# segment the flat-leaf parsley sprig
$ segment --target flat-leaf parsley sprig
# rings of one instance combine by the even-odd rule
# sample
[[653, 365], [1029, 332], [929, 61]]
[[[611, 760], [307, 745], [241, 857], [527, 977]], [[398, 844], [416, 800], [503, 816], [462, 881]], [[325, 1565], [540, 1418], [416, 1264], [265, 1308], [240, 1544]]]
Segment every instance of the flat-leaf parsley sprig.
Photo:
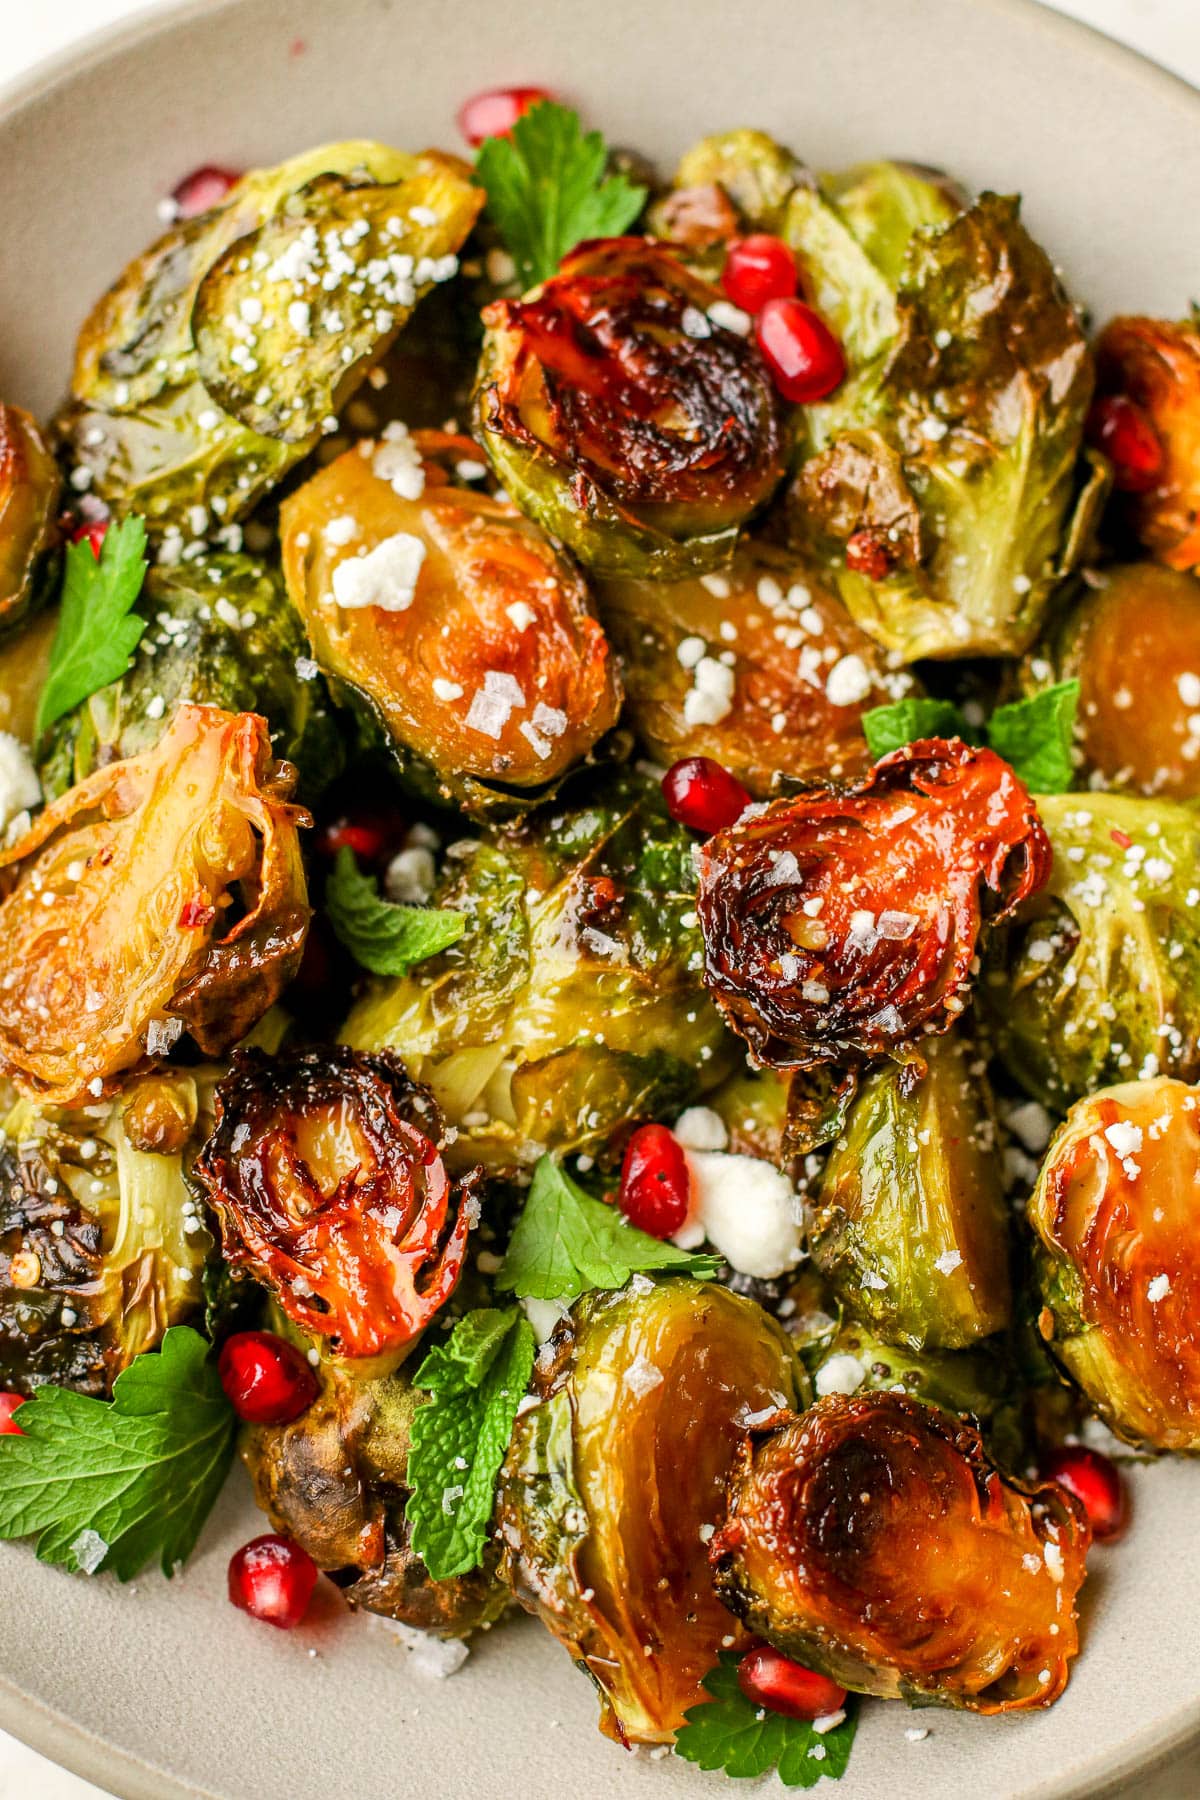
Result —
[[67, 545], [60, 615], [36, 718], [37, 737], [89, 696], [124, 675], [147, 622], [131, 611], [142, 589], [146, 568], [146, 532], [142, 518], [132, 516], [108, 525], [98, 557], [87, 539]]

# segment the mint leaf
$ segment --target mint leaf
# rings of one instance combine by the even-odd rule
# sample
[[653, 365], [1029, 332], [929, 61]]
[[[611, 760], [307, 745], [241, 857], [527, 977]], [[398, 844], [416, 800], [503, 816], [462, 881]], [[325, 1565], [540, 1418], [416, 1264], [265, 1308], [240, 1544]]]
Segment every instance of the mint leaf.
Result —
[[876, 760], [898, 748], [927, 737], [967, 736], [967, 727], [960, 711], [952, 702], [922, 698], [909, 698], [899, 702], [870, 709], [862, 717], [860, 722], [871, 754]]
[[160, 1351], [139, 1355], [117, 1378], [111, 1403], [47, 1384], [16, 1412], [22, 1436], [0, 1437], [0, 1538], [40, 1534], [36, 1552], [41, 1560], [92, 1573], [105, 1569], [128, 1581], [155, 1555], [168, 1576], [189, 1555], [224, 1480], [233, 1451], [236, 1419], [221, 1386], [207, 1340], [187, 1326], [167, 1330]]
[[550, 1156], [543, 1156], [537, 1165], [525, 1206], [514, 1230], [496, 1283], [501, 1289], [513, 1291], [517, 1296], [570, 1303], [588, 1290], [621, 1288], [636, 1271], [667, 1270], [711, 1279], [720, 1265], [717, 1257], [689, 1254], [628, 1224], [617, 1209], [589, 1197]]
[[334, 932], [360, 965], [376, 974], [402, 976], [412, 965], [434, 955], [460, 939], [466, 929], [466, 915], [450, 909], [428, 908], [392, 904], [380, 898], [375, 880], [359, 872], [353, 853], [344, 846], [339, 852], [325, 891], [325, 905]]
[[534, 1332], [518, 1308], [476, 1310], [458, 1322], [447, 1340], [429, 1352], [414, 1377], [414, 1386], [430, 1391], [431, 1399], [418, 1408], [413, 1418], [407, 1476], [411, 1492], [404, 1511], [412, 1529], [412, 1544], [435, 1580], [451, 1579], [480, 1565], [494, 1504], [496, 1480], [511, 1438], [516, 1411], [531, 1379], [535, 1350]]
[[645, 201], [646, 190], [627, 181], [623, 175], [604, 176], [608, 151], [601, 132], [582, 133], [577, 113], [554, 102], [540, 102], [518, 119], [507, 137], [486, 139], [478, 152], [474, 178], [487, 191], [487, 208], [517, 266], [523, 288], [548, 279], [571, 248], [585, 239], [620, 235], [635, 221]]
[[141, 517], [133, 516], [109, 525], [98, 559], [86, 539], [67, 546], [60, 615], [36, 718], [35, 733], [39, 738], [50, 725], [99, 689], [123, 676], [147, 623], [131, 610], [140, 593], [145, 573], [146, 531]]
[[754, 1778], [774, 1770], [784, 1787], [813, 1787], [822, 1776], [838, 1780], [846, 1771], [857, 1725], [853, 1700], [848, 1704], [846, 1720], [824, 1733], [818, 1733], [810, 1722], [759, 1709], [743, 1695], [737, 1681], [737, 1654], [724, 1654], [702, 1684], [714, 1698], [689, 1710], [675, 1740], [675, 1753], [705, 1770], [721, 1769], [734, 1778]]
[[988, 741], [997, 754], [1007, 760], [1021, 780], [1035, 794], [1053, 794], [1069, 790], [1074, 776], [1072, 749], [1080, 688], [1079, 680], [1068, 680], [1054, 685], [1023, 700], [996, 708], [988, 722]]

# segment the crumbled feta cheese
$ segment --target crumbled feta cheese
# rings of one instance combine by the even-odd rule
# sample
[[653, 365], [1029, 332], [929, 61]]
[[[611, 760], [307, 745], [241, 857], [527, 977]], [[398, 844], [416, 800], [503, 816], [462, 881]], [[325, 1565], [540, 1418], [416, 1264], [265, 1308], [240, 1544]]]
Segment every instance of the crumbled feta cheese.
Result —
[[518, 631], [523, 632], [535, 623], [537, 615], [527, 602], [518, 600], [505, 607], [506, 615]]
[[705, 655], [698, 660], [693, 673], [693, 685], [684, 697], [684, 719], [690, 725], [717, 724], [731, 712], [735, 681], [734, 672], [716, 659]]
[[855, 704], [868, 696], [872, 687], [872, 678], [861, 658], [855, 654], [848, 654], [840, 658], [830, 670], [826, 682], [826, 696], [832, 706], [849, 706]]
[[462, 685], [456, 682], [440, 677], [435, 677], [432, 683], [432, 689], [436, 698], [443, 702], [449, 702], [460, 698], [464, 692]]
[[676, 1121], [673, 1130], [675, 1138], [687, 1149], [706, 1151], [724, 1151], [728, 1145], [728, 1132], [723, 1120], [712, 1108], [697, 1105], [686, 1109]]
[[343, 514], [327, 522], [322, 531], [322, 537], [327, 545], [336, 548], [343, 547], [359, 535], [358, 521], [352, 515]]
[[801, 1260], [801, 1206], [788, 1178], [774, 1167], [758, 1158], [715, 1151], [691, 1151], [687, 1155], [692, 1190], [688, 1225], [701, 1227], [704, 1236], [739, 1273], [768, 1280], [784, 1274]]
[[0, 732], [0, 830], [6, 828], [17, 815], [39, 804], [43, 797], [40, 782], [27, 751], [20, 741], [10, 732]]
[[752, 322], [749, 314], [726, 300], [721, 300], [713, 303], [707, 309], [707, 316], [712, 323], [723, 329], [731, 331], [740, 336], [748, 335]]
[[383, 540], [366, 555], [344, 559], [334, 568], [332, 580], [333, 599], [341, 608], [348, 610], [371, 606], [387, 612], [401, 612], [411, 607], [425, 554], [424, 540], [412, 534], [398, 533]]
[[1171, 1283], [1166, 1273], [1158, 1273], [1148, 1284], [1146, 1292], [1148, 1301], [1152, 1304], [1157, 1304], [1171, 1292]]
[[401, 850], [390, 860], [385, 873], [385, 889], [388, 899], [394, 902], [421, 905], [427, 904], [433, 894], [436, 878], [436, 868], [432, 852], [424, 846], [411, 846]]
[[820, 1366], [814, 1378], [814, 1388], [819, 1397], [834, 1394], [850, 1395], [857, 1391], [866, 1377], [866, 1369], [858, 1358], [848, 1353], [840, 1353], [831, 1357]]
[[406, 426], [396, 420], [384, 427], [383, 440], [375, 450], [372, 459], [372, 470], [377, 477], [388, 482], [398, 497], [414, 501], [420, 498], [425, 489], [425, 476], [421, 455]]
[[1128, 1121], [1119, 1120], [1106, 1128], [1103, 1134], [1119, 1158], [1124, 1158], [1133, 1155], [1140, 1151], [1143, 1145], [1143, 1133], [1141, 1128]]

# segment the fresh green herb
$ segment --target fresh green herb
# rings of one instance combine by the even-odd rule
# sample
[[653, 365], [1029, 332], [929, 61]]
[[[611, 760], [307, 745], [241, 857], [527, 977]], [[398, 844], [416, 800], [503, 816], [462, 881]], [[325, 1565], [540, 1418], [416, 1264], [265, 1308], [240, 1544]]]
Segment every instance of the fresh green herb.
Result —
[[360, 873], [351, 849], [341, 848], [325, 892], [326, 909], [334, 932], [360, 965], [376, 974], [404, 976], [412, 965], [433, 956], [461, 938], [466, 928], [466, 915], [453, 910], [392, 904], [380, 898], [375, 880]]
[[871, 755], [876, 759], [925, 737], [966, 737], [967, 729], [961, 713], [952, 702], [921, 698], [909, 698], [898, 702], [873, 708], [863, 715], [861, 723]]
[[635, 221], [646, 199], [646, 190], [618, 174], [605, 177], [608, 149], [600, 131], [583, 134], [577, 113], [553, 102], [540, 102], [518, 119], [507, 137], [486, 139], [477, 154], [476, 179], [487, 191], [487, 208], [517, 266], [522, 288], [548, 279], [574, 245], [589, 238], [619, 236]]
[[1009, 762], [1029, 790], [1046, 795], [1069, 790], [1074, 772], [1072, 749], [1080, 686], [1078, 679], [1061, 682], [1018, 702], [996, 708], [988, 722], [988, 740], [992, 748]]
[[188, 1326], [168, 1329], [159, 1352], [140, 1354], [117, 1378], [110, 1403], [54, 1386], [41, 1386], [16, 1415], [22, 1436], [0, 1437], [0, 1538], [39, 1534], [38, 1558], [92, 1574], [103, 1568], [128, 1581], [155, 1555], [168, 1576], [189, 1555], [222, 1484], [233, 1453], [236, 1419], [223, 1391], [205, 1339]]
[[706, 1770], [720, 1769], [733, 1778], [755, 1778], [774, 1770], [783, 1786], [810, 1788], [823, 1776], [838, 1780], [847, 1769], [857, 1722], [852, 1702], [843, 1722], [820, 1734], [811, 1723], [759, 1709], [742, 1693], [737, 1680], [737, 1654], [724, 1654], [702, 1684], [714, 1699], [689, 1710], [675, 1740], [676, 1754]]
[[703, 1280], [714, 1276], [720, 1260], [708, 1255], [692, 1255], [630, 1226], [615, 1208], [589, 1197], [550, 1156], [543, 1156], [537, 1165], [526, 1203], [514, 1230], [496, 1284], [522, 1297], [571, 1302], [590, 1289], [620, 1289], [634, 1273], [655, 1270], [689, 1273]]
[[147, 623], [131, 610], [141, 590], [145, 572], [146, 531], [141, 517], [132, 516], [108, 526], [98, 559], [87, 540], [67, 546], [60, 616], [36, 718], [37, 736], [103, 686], [122, 677]]
[[406, 1479], [411, 1491], [405, 1511], [412, 1530], [412, 1544], [435, 1580], [451, 1579], [480, 1565], [494, 1504], [496, 1478], [509, 1444], [516, 1413], [531, 1378], [535, 1351], [533, 1330], [518, 1308], [476, 1310], [458, 1322], [447, 1340], [430, 1351], [414, 1377], [415, 1387], [430, 1391], [431, 1399], [415, 1411]]

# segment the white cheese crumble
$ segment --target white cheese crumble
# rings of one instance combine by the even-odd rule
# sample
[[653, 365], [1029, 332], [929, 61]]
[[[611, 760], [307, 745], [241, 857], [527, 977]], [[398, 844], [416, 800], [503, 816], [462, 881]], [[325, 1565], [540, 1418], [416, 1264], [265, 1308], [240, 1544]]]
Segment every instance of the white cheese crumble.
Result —
[[430, 900], [435, 886], [436, 870], [433, 854], [427, 847], [412, 846], [401, 850], [389, 862], [385, 875], [385, 889], [388, 899], [396, 903], [424, 905]]
[[683, 710], [686, 723], [692, 725], [716, 724], [725, 718], [732, 708], [735, 679], [733, 671], [717, 659], [704, 655], [696, 663], [693, 673], [693, 685], [685, 695]]
[[398, 533], [383, 540], [366, 555], [344, 559], [334, 569], [332, 579], [333, 598], [340, 607], [349, 610], [372, 606], [388, 612], [405, 611], [411, 606], [425, 555], [424, 540], [412, 534]]
[[383, 440], [375, 450], [372, 459], [372, 470], [377, 477], [388, 482], [398, 497], [414, 501], [420, 498], [425, 489], [425, 475], [421, 456], [406, 426], [396, 420], [384, 427]]
[[0, 732], [0, 830], [6, 828], [17, 815], [39, 804], [42, 798], [41, 785], [28, 753], [19, 740], [12, 733]]
[[692, 1151], [687, 1154], [690, 1183], [689, 1219], [673, 1241], [685, 1248], [707, 1239], [737, 1272], [765, 1280], [781, 1276], [802, 1260], [801, 1205], [786, 1175], [758, 1158], [715, 1151]]
[[360, 534], [357, 521], [352, 515], [344, 514], [328, 521], [323, 528], [322, 536], [326, 544], [335, 548], [343, 547]]
[[1169, 1278], [1166, 1273], [1158, 1273], [1148, 1284], [1146, 1292], [1148, 1301], [1152, 1304], [1156, 1304], [1165, 1298], [1171, 1291], [1171, 1286]]
[[841, 1353], [831, 1357], [819, 1367], [814, 1378], [814, 1388], [819, 1397], [834, 1394], [850, 1395], [857, 1391], [866, 1377], [866, 1369], [858, 1358], [848, 1353]]
[[728, 1148], [728, 1133], [723, 1120], [712, 1108], [697, 1105], [686, 1109], [675, 1122], [672, 1133], [685, 1149], [704, 1151], [722, 1151]]
[[535, 623], [537, 615], [533, 609], [524, 600], [518, 600], [505, 607], [505, 614], [519, 632], [523, 632]]
[[464, 690], [461, 684], [441, 677], [435, 677], [432, 683], [432, 689], [435, 696], [439, 701], [448, 702], [458, 699], [463, 695]]
[[840, 658], [829, 671], [826, 683], [826, 696], [832, 706], [851, 706], [867, 697], [872, 687], [872, 678], [861, 658], [855, 654], [849, 654]]
[[1118, 1157], [1123, 1158], [1136, 1154], [1143, 1148], [1143, 1133], [1141, 1128], [1128, 1121], [1120, 1120], [1105, 1128], [1104, 1135]]

